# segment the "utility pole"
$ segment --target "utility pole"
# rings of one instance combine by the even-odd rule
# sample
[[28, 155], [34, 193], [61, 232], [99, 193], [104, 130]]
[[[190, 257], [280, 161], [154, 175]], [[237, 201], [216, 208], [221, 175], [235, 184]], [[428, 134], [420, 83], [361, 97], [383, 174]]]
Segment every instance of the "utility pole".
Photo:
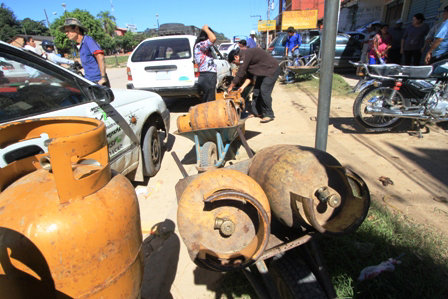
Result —
[[[267, 0], [268, 7], [267, 12], [267, 23], [269, 22], [270, 18], [270, 10], [271, 6], [270, 4], [270, 0]], [[269, 46], [268, 43], [269, 35], [269, 31], [267, 28], [266, 33], [266, 51]]]

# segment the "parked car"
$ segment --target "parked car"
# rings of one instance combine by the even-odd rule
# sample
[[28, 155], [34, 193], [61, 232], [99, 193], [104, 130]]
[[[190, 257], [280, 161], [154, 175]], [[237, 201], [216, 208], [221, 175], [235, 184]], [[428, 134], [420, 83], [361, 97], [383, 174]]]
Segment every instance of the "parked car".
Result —
[[[360, 61], [363, 40], [366, 38], [366, 35], [360, 32], [353, 32], [352, 34], [342, 33], [337, 34], [336, 39], [334, 63], [335, 68], [343, 68], [348, 67], [353, 68], [349, 61]], [[272, 56], [279, 60], [279, 61], [284, 60], [285, 47], [287, 35], [286, 31], [277, 34], [277, 37], [273, 40], [268, 49]], [[301, 56], [305, 56], [319, 50], [320, 46], [320, 35], [316, 35], [313, 31], [312, 37], [311, 35], [308, 40], [302, 38], [302, 43], [299, 49]]]
[[235, 49], [239, 46], [238, 45], [237, 43], [221, 43], [218, 49], [220, 53], [221, 53], [224, 58], [228, 58], [227, 57], [231, 50]]
[[[280, 61], [284, 60], [285, 53], [285, 49], [286, 41], [288, 36], [287, 32], [277, 32], [276, 36], [269, 46], [267, 51], [270, 52], [273, 57]], [[302, 31], [300, 32], [302, 39], [302, 43], [299, 49], [300, 55], [303, 56], [308, 55], [312, 53], [318, 49], [312, 48], [318, 45], [314, 42], [317, 36], [318, 38], [320, 33], [318, 30], [308, 30], [306, 31]]]
[[[8, 71], [0, 70], [0, 124], [24, 119], [57, 116], [81, 116], [99, 119], [105, 122], [111, 168], [124, 174], [135, 173], [134, 179], [143, 179], [143, 176], [154, 176], [160, 168], [162, 156], [162, 149], [160, 136], [164, 130], [166, 138], [170, 125], [170, 113], [161, 97], [155, 93], [143, 91], [120, 89], [110, 89], [106, 87], [97, 85], [78, 75], [43, 58], [0, 41], [0, 63], [1, 67], [8, 66]], [[16, 72], [12, 72], [10, 66], [20, 69]], [[5, 158], [5, 153], [0, 150], [0, 158]], [[41, 149], [36, 147], [36, 151], [29, 154], [37, 154]], [[14, 161], [10, 159], [7, 163]]]
[[[175, 35], [171, 36], [166, 36], [150, 38], [143, 41], [136, 47], [128, 59], [127, 67], [128, 77], [127, 89], [138, 89], [156, 92], [164, 97], [201, 97], [198, 86], [198, 78], [199, 74], [197, 66], [194, 61], [193, 50], [196, 36], [190, 35]], [[212, 52], [217, 68], [217, 88], [224, 88], [227, 82], [226, 78], [231, 76], [230, 64], [224, 58], [216, 47], [213, 45]]]

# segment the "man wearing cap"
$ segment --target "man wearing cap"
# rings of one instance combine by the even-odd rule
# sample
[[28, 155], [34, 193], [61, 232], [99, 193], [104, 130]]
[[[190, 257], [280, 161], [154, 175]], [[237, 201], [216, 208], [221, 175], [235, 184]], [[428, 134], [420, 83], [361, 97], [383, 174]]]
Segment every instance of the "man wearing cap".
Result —
[[253, 105], [254, 115], [262, 115], [261, 123], [266, 123], [274, 120], [274, 113], [272, 109], [272, 97], [271, 95], [276, 81], [280, 73], [280, 69], [277, 60], [265, 51], [260, 48], [254, 48], [243, 50], [237, 48], [229, 53], [228, 59], [229, 63], [233, 63], [239, 66], [237, 74], [231, 83], [228, 89], [229, 92], [236, 86], [242, 83], [245, 78], [250, 77], [256, 77], [255, 84], [253, 92], [253, 96], [255, 107]]
[[253, 29], [250, 33], [250, 37], [248, 38], [246, 42], [247, 42], [247, 47], [250, 48], [256, 48], [257, 46], [255, 38], [255, 32]]
[[85, 77], [89, 80], [94, 82], [100, 85], [104, 85], [110, 87], [110, 84], [106, 72], [106, 68], [104, 52], [93, 38], [87, 35], [85, 35], [87, 31], [85, 27], [84, 28], [78, 19], [74, 18], [67, 18], [63, 26], [59, 29], [66, 34], [67, 38], [75, 42], [76, 42], [80, 55], [81, 63], [84, 69]]

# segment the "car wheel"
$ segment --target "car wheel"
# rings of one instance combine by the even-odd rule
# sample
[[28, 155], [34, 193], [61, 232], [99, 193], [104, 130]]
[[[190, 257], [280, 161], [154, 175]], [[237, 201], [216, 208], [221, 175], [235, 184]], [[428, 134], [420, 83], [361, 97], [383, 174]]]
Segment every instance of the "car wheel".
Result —
[[162, 155], [162, 148], [160, 139], [159, 134], [155, 126], [150, 126], [148, 130], [145, 133], [143, 140], [142, 150], [143, 158], [143, 165], [144, 175], [152, 177], [152, 176], [156, 175], [159, 170], [161, 165]]

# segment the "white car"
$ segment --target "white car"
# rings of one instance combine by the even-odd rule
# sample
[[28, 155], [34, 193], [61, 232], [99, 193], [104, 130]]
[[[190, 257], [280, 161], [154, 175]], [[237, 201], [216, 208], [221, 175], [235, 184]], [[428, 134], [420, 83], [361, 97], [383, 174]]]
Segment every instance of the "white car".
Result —
[[[161, 97], [157, 94], [145, 91], [118, 89], [111, 89], [97, 85], [74, 73], [49, 61], [0, 41], [0, 64], [19, 68], [21, 72], [0, 71], [0, 124], [31, 118], [58, 116], [80, 116], [96, 118], [102, 120], [106, 125], [109, 155], [112, 169], [124, 174], [133, 174], [135, 180], [142, 180], [144, 176], [154, 176], [160, 168], [162, 153], [161, 140], [159, 135], [163, 130], [168, 137], [170, 122], [170, 113]], [[0, 147], [0, 159], [13, 156]], [[6, 159], [6, 163], [12, 163]]]
[[230, 52], [231, 51], [239, 47], [237, 43], [221, 43], [218, 48], [221, 54], [225, 57], [227, 57]]
[[[200, 97], [198, 85], [198, 68], [194, 61], [193, 48], [197, 37], [192, 35], [173, 35], [150, 38], [143, 41], [136, 47], [128, 59], [127, 68], [128, 78], [127, 89], [138, 89], [156, 92], [164, 97]], [[230, 65], [214, 46], [212, 52], [217, 68], [217, 88], [225, 88], [231, 75]]]

